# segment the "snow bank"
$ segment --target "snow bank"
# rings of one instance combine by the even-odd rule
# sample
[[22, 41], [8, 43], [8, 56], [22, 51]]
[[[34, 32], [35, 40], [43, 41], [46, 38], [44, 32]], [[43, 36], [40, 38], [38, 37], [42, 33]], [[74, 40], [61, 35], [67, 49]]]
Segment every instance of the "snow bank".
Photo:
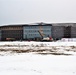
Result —
[[76, 46], [76, 42], [39, 42], [29, 41], [31, 42], [25, 41], [20, 42], [18, 41], [14, 41], [12, 42], [0, 42], [0, 46], [5, 45], [12, 45], [16, 46], [14, 45], [18, 46], [23, 45], [27, 45], [31, 46], [32, 45], [36, 46], [37, 45], [42, 46], [40, 45], [49, 46]]
[[11, 51], [19, 53], [27, 53], [31, 52], [41, 54], [47, 54], [60, 55], [66, 55], [75, 54], [76, 50], [76, 42], [32, 42], [34, 41], [30, 42], [25, 41], [19, 42], [20, 41], [16, 41], [12, 42], [0, 42], [0, 51]]

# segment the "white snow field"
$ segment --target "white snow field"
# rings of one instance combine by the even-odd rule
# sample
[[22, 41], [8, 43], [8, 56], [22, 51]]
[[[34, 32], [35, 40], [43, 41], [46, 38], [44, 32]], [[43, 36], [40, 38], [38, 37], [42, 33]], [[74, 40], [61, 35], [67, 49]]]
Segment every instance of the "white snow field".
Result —
[[[76, 42], [0, 42], [0, 75], [76, 75]], [[21, 50], [28, 50], [30, 49], [35, 50], [37, 51], [35, 52], [36, 51], [32, 52], [22, 52], [24, 53], [20, 52], [22, 53], [10, 52], [14, 49], [15, 51], [16, 49]], [[54, 52], [58, 53], [62, 53], [61, 54], [57, 54], [55, 55], [50, 53], [56, 53]], [[4, 51], [7, 50], [9, 51]], [[41, 50], [39, 51], [36, 50]], [[70, 54], [72, 55], [67, 55]], [[44, 54], [45, 53], [47, 54]], [[51, 54], [48, 54], [49, 53]], [[65, 54], [62, 54], [63, 53]]]

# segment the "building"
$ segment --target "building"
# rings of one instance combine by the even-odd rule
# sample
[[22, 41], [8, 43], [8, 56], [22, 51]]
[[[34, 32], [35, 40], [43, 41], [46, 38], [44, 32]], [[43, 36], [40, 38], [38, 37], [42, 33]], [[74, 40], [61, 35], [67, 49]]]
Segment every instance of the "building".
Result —
[[5, 40], [3, 41], [8, 40], [41, 40], [43, 38], [47, 37], [51, 37], [56, 40], [56, 39], [67, 38], [76, 38], [76, 23], [49, 23], [51, 24], [45, 23], [37, 23], [33, 24], [27, 24], [13, 25], [0, 26], [0, 40]]
[[51, 38], [51, 29], [52, 25], [51, 24], [41, 23], [38, 23], [34, 24], [30, 24], [16, 25], [11, 25], [1, 26], [0, 29], [0, 40], [4, 40], [2, 41], [9, 40], [38, 40], [42, 39], [42, 37], [39, 32], [40, 31], [42, 33], [43, 37], [49, 37], [50, 36]]
[[76, 38], [76, 24], [75, 22], [71, 28], [71, 38]]
[[[30, 40], [38, 40], [42, 38], [43, 36], [43, 38], [46, 37], [51, 37], [51, 29], [52, 25], [51, 24], [39, 23], [38, 23], [36, 24], [24, 25], [23, 28], [23, 39], [25, 40], [29, 39]], [[39, 32], [39, 30], [42, 34], [41, 36]]]
[[9, 25], [5, 26], [1, 26], [0, 29], [1, 32], [0, 33], [1, 37], [0, 35], [1, 40], [19, 40], [23, 38], [23, 26], [21, 25]]
[[56, 40], [59, 39], [63, 38], [64, 36], [64, 26], [54, 26], [56, 25], [52, 26], [52, 38]]
[[2, 33], [0, 29], [0, 40], [1, 42]]
[[55, 39], [68, 38], [76, 38], [76, 23], [53, 23], [52, 26], [52, 37]]

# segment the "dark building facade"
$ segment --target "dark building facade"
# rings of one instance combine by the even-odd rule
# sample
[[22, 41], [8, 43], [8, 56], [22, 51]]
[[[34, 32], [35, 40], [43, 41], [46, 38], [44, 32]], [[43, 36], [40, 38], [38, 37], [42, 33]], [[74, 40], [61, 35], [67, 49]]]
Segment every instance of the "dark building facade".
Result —
[[52, 25], [52, 36], [54, 39], [67, 38], [76, 38], [76, 23], [55, 23], [53, 24]]
[[1, 42], [2, 33], [0, 29], [0, 40]]
[[11, 25], [7, 26], [2, 26], [0, 27], [1, 33], [1, 40], [10, 40], [8, 39], [15, 40], [19, 40], [23, 38], [23, 29], [22, 25]]
[[52, 26], [52, 38], [55, 39], [60, 39], [64, 37], [64, 26]]
[[71, 38], [71, 26], [65, 26], [64, 29], [64, 37], [67, 38]]
[[72, 38], [76, 38], [76, 24], [73, 24], [75, 25], [71, 27], [71, 36]]

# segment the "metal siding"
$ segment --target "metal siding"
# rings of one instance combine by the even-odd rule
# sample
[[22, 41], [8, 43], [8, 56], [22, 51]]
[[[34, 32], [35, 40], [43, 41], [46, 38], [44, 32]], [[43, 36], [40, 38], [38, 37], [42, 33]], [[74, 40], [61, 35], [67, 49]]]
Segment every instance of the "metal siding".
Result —
[[73, 25], [71, 28], [71, 38], [76, 38], [76, 26], [74, 27]]
[[52, 37], [55, 39], [59, 38], [57, 39], [64, 37], [64, 26], [52, 26]]
[[71, 26], [65, 26], [64, 29], [64, 38], [71, 38]]
[[2, 34], [0, 29], [0, 39], [1, 41]]

